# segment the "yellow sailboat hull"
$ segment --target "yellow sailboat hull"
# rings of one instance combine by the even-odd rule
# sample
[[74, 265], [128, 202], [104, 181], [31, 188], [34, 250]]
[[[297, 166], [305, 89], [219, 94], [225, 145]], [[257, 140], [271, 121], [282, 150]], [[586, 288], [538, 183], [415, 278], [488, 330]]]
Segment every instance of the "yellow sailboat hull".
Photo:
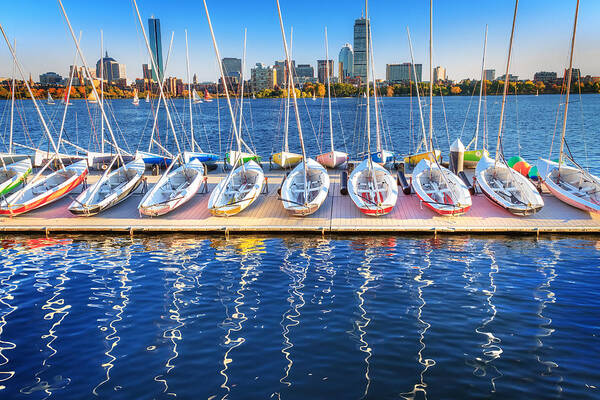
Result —
[[284, 169], [291, 168], [299, 164], [302, 160], [302, 155], [294, 153], [288, 152], [279, 152], [281, 153], [276, 153], [272, 155], [272, 161], [280, 167]]
[[406, 164], [410, 164], [414, 165], [418, 164], [421, 160], [425, 159], [430, 161], [434, 161], [434, 159], [440, 160], [441, 152], [440, 150], [435, 150], [433, 151], [427, 152], [411, 155], [407, 157], [404, 158], [404, 163]]

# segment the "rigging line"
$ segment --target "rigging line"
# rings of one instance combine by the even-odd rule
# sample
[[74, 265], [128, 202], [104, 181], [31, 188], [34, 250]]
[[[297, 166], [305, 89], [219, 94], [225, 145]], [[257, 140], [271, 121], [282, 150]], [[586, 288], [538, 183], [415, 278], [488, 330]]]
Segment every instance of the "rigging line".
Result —
[[442, 107], [445, 125], [447, 136], [448, 143], [448, 147], [451, 147], [450, 138], [448, 126], [446, 114], [445, 105], [441, 87], [439, 87], [440, 96], [442, 104]]
[[517, 139], [518, 153], [519, 158], [521, 155], [521, 147], [520, 136], [519, 123], [518, 102], [517, 87], [515, 84], [515, 93], [514, 91], [515, 99], [515, 103], [516, 123]]
[[[476, 88], [477, 88], [477, 82], [476, 82], [472, 90], [469, 103], [466, 111], [465, 116], [459, 136], [459, 139], [462, 139], [462, 137], [467, 121], [474, 96]], [[474, 141], [474, 137], [467, 147], [468, 148], [470, 144]], [[480, 82], [480, 87], [482, 86]], [[441, 86], [440, 88], [440, 93], [441, 91]]]

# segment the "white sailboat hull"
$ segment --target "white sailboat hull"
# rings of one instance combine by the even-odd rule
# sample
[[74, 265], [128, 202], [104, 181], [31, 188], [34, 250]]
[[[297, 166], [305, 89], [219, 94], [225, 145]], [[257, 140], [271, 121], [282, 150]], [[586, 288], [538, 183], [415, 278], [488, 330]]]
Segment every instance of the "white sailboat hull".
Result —
[[479, 186], [488, 199], [493, 203], [505, 209], [515, 215], [524, 216], [533, 214], [539, 211], [544, 205], [543, 199], [533, 184], [525, 177], [505, 164], [498, 162], [484, 155], [478, 163], [476, 169], [476, 179]]
[[197, 194], [203, 181], [204, 173], [204, 165], [196, 159], [186, 163], [186, 164], [164, 174], [154, 187], [147, 193], [141, 201], [138, 207], [140, 214], [147, 216], [154, 217], [164, 215], [176, 209], [186, 203]]
[[281, 197], [284, 208], [294, 216], [306, 216], [312, 214], [318, 210], [327, 197], [330, 184], [330, 180], [329, 175], [323, 166], [312, 159], [308, 158], [306, 162], [307, 187], [305, 191], [304, 178], [304, 162], [299, 163], [289, 174], [282, 185], [281, 192]]
[[472, 202], [469, 190], [459, 177], [450, 172], [449, 170], [426, 159], [422, 159], [417, 165], [413, 171], [412, 178], [412, 186], [419, 199], [430, 209], [441, 215], [458, 215], [464, 213], [470, 209]]
[[264, 173], [261, 167], [255, 161], [251, 160], [231, 171], [227, 177], [221, 180], [211, 193], [208, 204], [208, 207], [211, 213], [216, 216], [232, 216], [242, 211], [252, 204], [260, 196], [264, 182]]
[[538, 173], [540, 178], [549, 191], [560, 200], [572, 206], [589, 212], [600, 213], [600, 178], [574, 167], [563, 165], [559, 167], [558, 163], [545, 159], [539, 159], [536, 164], [538, 169]]
[[348, 191], [352, 200], [362, 213], [371, 216], [377, 216], [384, 215], [390, 212], [396, 204], [398, 195], [398, 188], [396, 179], [381, 165], [371, 161], [371, 166], [369, 166], [369, 159], [363, 161], [354, 168], [348, 180]]

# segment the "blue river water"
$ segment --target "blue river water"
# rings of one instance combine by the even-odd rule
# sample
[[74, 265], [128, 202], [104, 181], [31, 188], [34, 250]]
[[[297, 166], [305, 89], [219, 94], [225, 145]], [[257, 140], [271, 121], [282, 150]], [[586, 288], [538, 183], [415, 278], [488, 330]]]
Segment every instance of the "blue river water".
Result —
[[[292, 399], [325, 398], [362, 399], [600, 398], [600, 299], [600, 241], [598, 237], [543, 236], [538, 240], [527, 237], [491, 236], [359, 236], [355, 237], [249, 236], [230, 238], [172, 235], [140, 237], [104, 236], [0, 237], [0, 399], [142, 399], [179, 397], [185, 399]], [[511, 96], [507, 103], [503, 145], [505, 156], [521, 155], [530, 162], [557, 149], [561, 118], [557, 118], [560, 96]], [[600, 95], [573, 96], [566, 132], [570, 150], [579, 163], [600, 174], [600, 153], [597, 133]], [[245, 101], [244, 140], [265, 158], [281, 148], [284, 108], [281, 99]], [[460, 136], [466, 145], [475, 132], [477, 98], [463, 97], [434, 98], [434, 126], [437, 144], [446, 155], [448, 143]], [[383, 98], [383, 146], [403, 154], [413, 151], [420, 135], [419, 115], [414, 98]], [[134, 107], [129, 100], [109, 101], [112, 125], [120, 145], [128, 150], [147, 149], [152, 124], [150, 103]], [[194, 133], [201, 148], [223, 154], [230, 144], [231, 122], [223, 99], [194, 106]], [[332, 109], [336, 147], [354, 154], [364, 149], [364, 106], [361, 99], [335, 99]], [[65, 137], [87, 149], [98, 150], [99, 126], [98, 108], [76, 99], [67, 112]], [[308, 154], [315, 155], [328, 147], [328, 120], [326, 102], [307, 100], [299, 103]], [[30, 101], [16, 103], [15, 142], [35, 147], [48, 148]], [[501, 97], [490, 95], [480, 130], [487, 129], [490, 149], [495, 149]], [[181, 147], [189, 145], [189, 122], [186, 102], [175, 100], [172, 112]], [[42, 104], [43, 112], [57, 138], [63, 108]], [[7, 144], [10, 102], [0, 101], [0, 146]], [[158, 124], [158, 141], [172, 151], [176, 147], [162, 112]], [[297, 128], [292, 114], [289, 147], [298, 150]]]
[[598, 398], [600, 394], [600, 324], [599, 320], [600, 242], [597, 238], [573, 237], [518, 238], [496, 237], [341, 237], [324, 239], [305, 237], [236, 237], [166, 236], [133, 238], [107, 237], [4, 238], [0, 243], [3, 263], [0, 273], [0, 397], [4, 399], [71, 399], [94, 398], [127, 399], [172, 398], [196, 399], [417, 398], [505, 399], [510, 398]]
[[[531, 163], [540, 157], [548, 157], [552, 147], [552, 158], [556, 157], [559, 147], [564, 101], [559, 95], [523, 96], [512, 95], [507, 98], [503, 134], [503, 147], [506, 158], [519, 155]], [[598, 116], [600, 112], [600, 94], [579, 95], [573, 94], [570, 103], [566, 137], [572, 155], [578, 163], [596, 173], [600, 173], [600, 147], [598, 141]], [[267, 160], [272, 153], [281, 151], [284, 126], [284, 99], [248, 99], [244, 102], [243, 137], [248, 146]], [[379, 99], [381, 115], [380, 134], [383, 147], [402, 155], [411, 154], [421, 140], [422, 130], [416, 98], [405, 97], [386, 98]], [[466, 146], [475, 136], [478, 104], [478, 96], [455, 96], [451, 97], [433, 97], [433, 123], [435, 143], [447, 160], [449, 143], [460, 137]], [[152, 112], [156, 105], [155, 101], [146, 104], [143, 99], [138, 107], [132, 105], [130, 100], [107, 100], [107, 112], [119, 146], [132, 152], [137, 149], [148, 150], [153, 122]], [[223, 155], [231, 146], [232, 126], [226, 99], [193, 105], [194, 137], [203, 150]], [[332, 124], [336, 148], [355, 156], [366, 149], [364, 98], [342, 98], [332, 100]], [[65, 119], [65, 137], [85, 149], [98, 151], [101, 135], [98, 105], [87, 104], [84, 100], [73, 100]], [[326, 99], [299, 99], [298, 106], [308, 155], [314, 157], [322, 152], [329, 151], [329, 118]], [[15, 114], [14, 141], [35, 148], [49, 149], [49, 142], [45, 137], [31, 101], [17, 101]], [[481, 109], [480, 126], [478, 143], [480, 148], [485, 130], [490, 153], [495, 154], [502, 96], [488, 96]], [[172, 101], [171, 116], [182, 150], [190, 148], [190, 136], [189, 108], [186, 100], [177, 99]], [[165, 112], [161, 111], [158, 118], [158, 133], [154, 136], [160, 144], [176, 153], [176, 147]], [[49, 106], [39, 101], [56, 140], [60, 127], [64, 108], [59, 105]], [[8, 141], [10, 101], [0, 101], [0, 147], [6, 146]], [[292, 108], [289, 127], [290, 150], [300, 152], [300, 147], [294, 114]], [[371, 103], [372, 125], [372, 148], [375, 149], [375, 110]], [[428, 108], [426, 104], [423, 110], [425, 130], [428, 131]], [[232, 99], [232, 104], [238, 119], [236, 99]], [[74, 151], [68, 145], [64, 151]], [[109, 132], [104, 134], [108, 141]], [[155, 145], [153, 151], [160, 151]]]

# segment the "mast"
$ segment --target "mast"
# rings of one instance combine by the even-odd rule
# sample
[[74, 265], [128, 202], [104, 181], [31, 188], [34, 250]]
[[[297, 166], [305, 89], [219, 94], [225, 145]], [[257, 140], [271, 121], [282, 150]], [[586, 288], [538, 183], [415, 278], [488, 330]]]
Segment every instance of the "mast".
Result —
[[[75, 34], [65, 10], [61, 0], [58, 0], [63, 15], [67, 24], [72, 37], [74, 41], [80, 58], [84, 67], [85, 72], [89, 80], [92, 84], [91, 86], [95, 96], [97, 100], [99, 97], [88, 68], [87, 63], [79, 45], [76, 38]], [[122, 164], [124, 164], [120, 149], [117, 144], [112, 128], [109, 122], [103, 106], [103, 102], [101, 100], [100, 105], [100, 109], [102, 116], [104, 122], [105, 120], [113, 143], [117, 151], [117, 154]], [[104, 142], [102, 140], [102, 145]]]
[[[102, 29], [100, 33], [101, 35], [101, 46], [100, 69], [100, 80], [101, 90], [100, 97], [99, 102], [100, 100], [101, 107], [103, 107], [104, 92], [103, 88], [104, 74], [104, 62], [103, 33]], [[101, 153], [104, 153], [104, 120], [105, 119], [101, 118]], [[94, 85], [91, 79], [92, 86]]]
[[569, 63], [568, 77], [566, 93], [566, 97], [564, 114], [561, 138], [560, 150], [559, 155], [559, 169], [561, 165], [563, 160], [564, 145], [566, 129], [568, 110], [570, 92], [572, 75], [572, 69], [573, 53], [575, 41], [576, 32], [578, 16], [579, 0], [577, 0], [574, 21], [570, 52]]
[[243, 55], [240, 74], [241, 85], [240, 96], [240, 108], [239, 127], [238, 132], [241, 137], [243, 131], [242, 128], [243, 115], [244, 93], [244, 74], [246, 55], [246, 46], [247, 30], [245, 27], [244, 32], [244, 38]]
[[[203, 0], [205, 10], [210, 31], [219, 69], [222, 79], [224, 83], [224, 90], [226, 95], [229, 112], [232, 120], [232, 124], [237, 143], [238, 151], [237, 157], [239, 157], [241, 152], [241, 142], [239, 134], [237, 127], [235, 115], [232, 107], [228, 89], [227, 85], [225, 81], [225, 76], [218, 47], [216, 41], [211, 21], [206, 2], [206, 0]], [[234, 166], [238, 163], [235, 159]], [[230, 170], [233, 171], [234, 167]]]
[[325, 38], [326, 58], [325, 62], [326, 62], [327, 90], [328, 94], [329, 122], [331, 151], [334, 152], [334, 140], [333, 136], [332, 117], [331, 97], [330, 78], [329, 64], [328, 47], [327, 27], [325, 27]]
[[195, 150], [195, 142], [193, 126], [192, 105], [192, 101], [191, 82], [190, 73], [189, 56], [188, 43], [187, 28], [185, 31], [186, 55], [187, 76], [188, 80], [188, 96], [189, 104], [190, 122], [191, 144], [191, 151], [194, 152]]
[[[13, 127], [14, 113], [15, 91], [15, 74], [16, 76], [15, 67], [16, 62], [13, 62], [12, 82], [11, 87], [11, 107], [10, 122], [9, 145], [9, 154], [12, 154], [13, 146]], [[14, 41], [14, 48], [16, 52], [16, 38]]]
[[[58, 148], [52, 137], [48, 127], [44, 118], [40, 110], [34, 95], [21, 66], [16, 57], [16, 53], [11, 45], [5, 32], [2, 25], [0, 23], [0, 30], [13, 57], [14, 63], [18, 70], [26, 86], [39, 117], [41, 121], [45, 132], [49, 140], [54, 151], [58, 155]], [[59, 156], [58, 160], [63, 169], [64, 165], [61, 158]]]
[[484, 74], [485, 61], [486, 53], [487, 41], [488, 25], [486, 24], [485, 30], [484, 41], [483, 56], [481, 70], [481, 77], [479, 97], [478, 109], [476, 129], [474, 147], [477, 150], [480, 119], [481, 108], [482, 98], [483, 86], [485, 85]]
[[[418, 83], [418, 79], [414, 65], [414, 59], [413, 52], [412, 43], [408, 26], [407, 27], [407, 34], [408, 38], [411, 57], [411, 68], [412, 68], [415, 81], [415, 86], [417, 95], [417, 99], [419, 107], [419, 113], [422, 131], [423, 133], [423, 142], [418, 146], [419, 148], [424, 143], [426, 148], [426, 152], [430, 151], [429, 147], [428, 142], [425, 138], [426, 138], [426, 134], [424, 122], [424, 119], [420, 97]], [[417, 151], [418, 153], [418, 148]]]
[[368, 0], [365, 0], [365, 14], [366, 54], [365, 53], [366, 61], [366, 113], [367, 135], [367, 155], [368, 159], [369, 169], [372, 169], [371, 152], [370, 124], [370, 98], [369, 75], [369, 32], [368, 25], [369, 27], [368, 10]]
[[515, 0], [515, 5], [513, 19], [511, 34], [509, 44], [509, 48], [506, 68], [502, 102], [500, 118], [498, 133], [495, 160], [496, 164], [498, 162], [500, 154], [500, 148], [502, 133], [504, 112], [505, 104], [509, 82], [509, 71], [512, 48], [516, 17], [517, 13], [518, 5], [519, 0]]
[[[289, 142], [288, 138], [289, 134], [289, 118], [290, 96], [290, 84], [289, 77], [292, 72], [291, 69], [286, 60], [285, 63], [285, 67], [287, 70], [287, 77], [286, 81], [287, 89], [285, 111], [284, 115], [285, 115], [284, 140], [283, 152], [289, 152]], [[293, 40], [293, 27], [291, 27], [290, 40], [290, 53], [292, 52]]]
[[[136, 0], [133, 1], [138, 19], [148, 52], [150, 55], [153, 70], [158, 71], [156, 59], [155, 61], [144, 26], [142, 22]], [[165, 105], [165, 110], [167, 115], [168, 121], [172, 131], [178, 152], [178, 158], [181, 154], [181, 151], [179, 143], [173, 123], [167, 102], [162, 85], [159, 85], [160, 95]], [[182, 165], [185, 167], [185, 164]], [[160, 97], [159, 100], [160, 103]]]
[[[65, 107], [63, 113], [59, 134], [58, 141], [60, 143], [62, 139], [68, 106], [69, 105], [70, 93], [73, 79], [76, 67], [77, 57], [77, 51], [75, 53], [73, 64], [73, 69], [71, 72], [70, 77], [69, 84], [67, 88], [67, 92], [65, 94]], [[82, 32], [80, 30], [78, 42], [79, 44], [81, 40]]]
[[[289, 74], [289, 81], [293, 96], [294, 107], [296, 120], [302, 152], [303, 161], [304, 183], [304, 197], [306, 203], [308, 200], [308, 193], [307, 164], [307, 160], [305, 148], [303, 138], [302, 129], [296, 95], [293, 74]], [[282, 37], [288, 66], [292, 65], [288, 49], [282, 17], [279, 1], [280, 0], [276, 0]]]
[[[376, 128], [376, 146], [378, 152], [382, 152], [382, 145], [381, 140], [380, 125], [379, 108], [377, 98], [377, 85], [375, 77], [372, 37], [370, 23], [368, 29], [369, 35], [370, 55], [368, 55], [368, 62], [370, 62], [374, 83], [373, 82], [374, 92], [374, 104], [375, 108]], [[383, 153], [381, 153], [382, 162], [383, 160]]]
[[433, 91], [433, 69], [432, 65], [433, 39], [433, 26], [432, 22], [433, 14], [433, 0], [430, 0], [430, 26], [429, 49], [429, 65], [430, 69], [429, 96], [429, 146], [432, 152], [433, 150], [433, 109], [432, 105]]
[[[159, 99], [156, 106], [157, 107], [154, 116], [153, 127], [152, 125], [151, 135], [148, 147], [148, 152], [151, 152], [152, 144], [155, 142], [154, 137], [154, 133], [156, 129], [158, 116], [158, 112], [160, 108], [160, 102], [161, 98], [159, 95]], [[174, 30], [172, 33], [168, 52], [163, 71], [166, 70], [169, 63], [173, 43], [174, 35]], [[164, 87], [164, 83], [166, 79], [163, 73], [163, 77], [161, 78], [157, 75], [157, 80], [160, 80], [156, 83]], [[170, 156], [172, 156], [165, 148], [156, 143], [158, 146]], [[151, 88], [151, 83], [149, 84], [150, 88]]]

